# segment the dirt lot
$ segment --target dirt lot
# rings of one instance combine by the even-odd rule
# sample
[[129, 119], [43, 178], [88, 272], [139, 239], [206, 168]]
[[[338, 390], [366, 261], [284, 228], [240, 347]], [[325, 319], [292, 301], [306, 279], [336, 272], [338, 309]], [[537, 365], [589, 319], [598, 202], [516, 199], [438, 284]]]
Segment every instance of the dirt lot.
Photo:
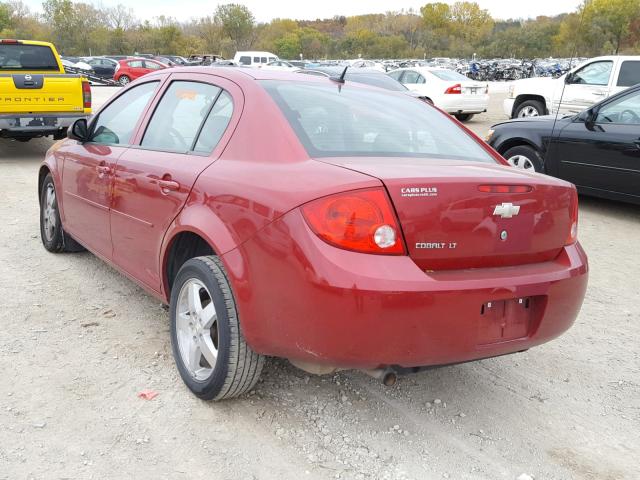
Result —
[[[248, 397], [216, 404], [199, 401], [188, 392], [178, 377], [170, 352], [168, 313], [137, 286], [88, 253], [55, 255], [45, 252], [39, 238], [36, 185], [38, 165], [51, 142], [42, 140], [21, 144], [0, 140], [0, 169], [3, 188], [0, 205], [0, 373], [0, 479], [168, 478], [173, 479], [487, 479], [560, 479], [615, 480], [640, 478], [640, 274], [640, 208], [617, 203], [581, 197], [580, 237], [591, 263], [590, 284], [583, 310], [574, 327], [558, 340], [521, 354], [432, 370], [401, 378], [396, 387], [387, 388], [360, 373], [347, 372], [327, 377], [311, 377], [280, 360], [269, 361], [261, 382]], [[502, 93], [495, 94], [491, 112], [477, 117], [469, 125], [481, 134], [501, 115]], [[142, 389], [154, 389], [160, 396], [150, 401], [136, 397]]]

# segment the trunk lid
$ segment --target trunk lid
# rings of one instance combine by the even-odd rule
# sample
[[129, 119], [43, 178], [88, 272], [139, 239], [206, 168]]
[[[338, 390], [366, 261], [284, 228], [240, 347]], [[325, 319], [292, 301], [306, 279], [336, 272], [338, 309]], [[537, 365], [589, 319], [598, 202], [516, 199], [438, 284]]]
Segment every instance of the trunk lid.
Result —
[[[572, 186], [564, 181], [495, 164], [410, 158], [323, 158], [322, 161], [353, 170], [378, 178], [384, 183], [397, 213], [410, 256], [420, 268], [426, 271], [507, 266], [548, 261], [554, 259], [565, 245], [571, 226]], [[498, 193], [481, 191], [480, 185], [502, 185], [531, 187], [526, 193]]]

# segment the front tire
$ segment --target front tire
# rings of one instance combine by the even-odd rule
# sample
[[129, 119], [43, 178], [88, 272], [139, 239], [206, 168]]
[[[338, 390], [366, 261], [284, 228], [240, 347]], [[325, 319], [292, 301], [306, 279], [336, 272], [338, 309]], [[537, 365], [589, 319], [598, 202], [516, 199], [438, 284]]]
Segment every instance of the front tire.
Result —
[[125, 86], [131, 82], [131, 80], [127, 75], [123, 75], [119, 77], [118, 82], [121, 84], [119, 85]]
[[503, 156], [512, 167], [528, 171], [543, 172], [543, 165], [541, 157], [535, 149], [527, 145], [518, 145], [520, 146], [513, 147], [506, 151]]
[[242, 395], [252, 389], [259, 377], [265, 361], [265, 357], [252, 351], [245, 341], [242, 333], [234, 296], [222, 263], [217, 256], [203, 256], [188, 260], [180, 269], [172, 286], [170, 307], [172, 349], [177, 368], [185, 384], [198, 397], [205, 400], [221, 400]]
[[40, 196], [40, 226], [41, 238], [43, 245], [47, 251], [54, 253], [67, 252], [77, 252], [85, 250], [83, 246], [78, 243], [68, 234], [63, 229], [59, 213], [57, 197], [54, 183], [50, 172], [44, 180]]
[[514, 118], [520, 118], [535, 117], [545, 115], [545, 108], [544, 104], [540, 101], [536, 100], [530, 100], [523, 102], [519, 105], [514, 113]]
[[454, 115], [457, 120], [461, 122], [466, 122], [471, 120], [474, 116], [474, 114], [456, 114]]

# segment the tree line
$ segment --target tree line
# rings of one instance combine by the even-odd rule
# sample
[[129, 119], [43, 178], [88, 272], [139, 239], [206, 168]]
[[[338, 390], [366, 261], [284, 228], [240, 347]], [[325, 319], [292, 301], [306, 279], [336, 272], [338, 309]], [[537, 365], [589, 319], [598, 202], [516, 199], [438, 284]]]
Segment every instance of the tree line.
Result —
[[249, 9], [241, 4], [221, 4], [209, 15], [183, 22], [161, 15], [152, 19], [138, 19], [127, 6], [105, 7], [68, 0], [44, 0], [41, 13], [32, 11], [20, 0], [0, 1], [0, 38], [34, 39], [54, 42], [61, 53], [69, 55], [133, 54], [138, 53], [169, 54], [219, 54], [229, 59], [238, 50], [268, 50], [287, 60], [302, 57], [309, 59], [340, 58], [402, 58], [447, 57], [468, 58], [476, 55], [481, 58], [518, 58], [586, 56], [620, 53], [640, 54], [640, 0], [585, 0], [575, 11], [555, 16], [540, 16], [534, 19], [495, 19], [475, 2], [459, 1], [450, 5], [446, 3], [427, 3], [417, 11], [410, 9], [384, 13], [311, 20], [275, 19], [267, 23], [258, 23]]

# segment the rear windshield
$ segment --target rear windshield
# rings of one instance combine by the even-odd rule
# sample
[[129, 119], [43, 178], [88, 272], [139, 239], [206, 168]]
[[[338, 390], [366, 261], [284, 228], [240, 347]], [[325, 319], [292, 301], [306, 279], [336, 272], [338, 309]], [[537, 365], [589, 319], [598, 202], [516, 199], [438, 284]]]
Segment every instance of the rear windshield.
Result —
[[366, 84], [393, 91], [406, 91], [408, 90], [403, 84], [383, 73], [375, 74], [371, 74], [351, 73], [347, 72], [345, 79], [355, 82]]
[[0, 69], [9, 70], [50, 70], [59, 71], [59, 67], [55, 57], [50, 47], [37, 45], [9, 44], [0, 44]]
[[430, 73], [442, 80], [449, 81], [466, 81], [470, 79], [456, 71], [441, 69], [443, 70], [430, 70]]
[[365, 156], [378, 157], [423, 157], [495, 163], [494, 159], [474, 140], [444, 114], [423, 102], [405, 95], [346, 84], [338, 85], [328, 80], [324, 83], [302, 83], [267, 80], [262, 84], [281, 109], [299, 139], [311, 157]]

